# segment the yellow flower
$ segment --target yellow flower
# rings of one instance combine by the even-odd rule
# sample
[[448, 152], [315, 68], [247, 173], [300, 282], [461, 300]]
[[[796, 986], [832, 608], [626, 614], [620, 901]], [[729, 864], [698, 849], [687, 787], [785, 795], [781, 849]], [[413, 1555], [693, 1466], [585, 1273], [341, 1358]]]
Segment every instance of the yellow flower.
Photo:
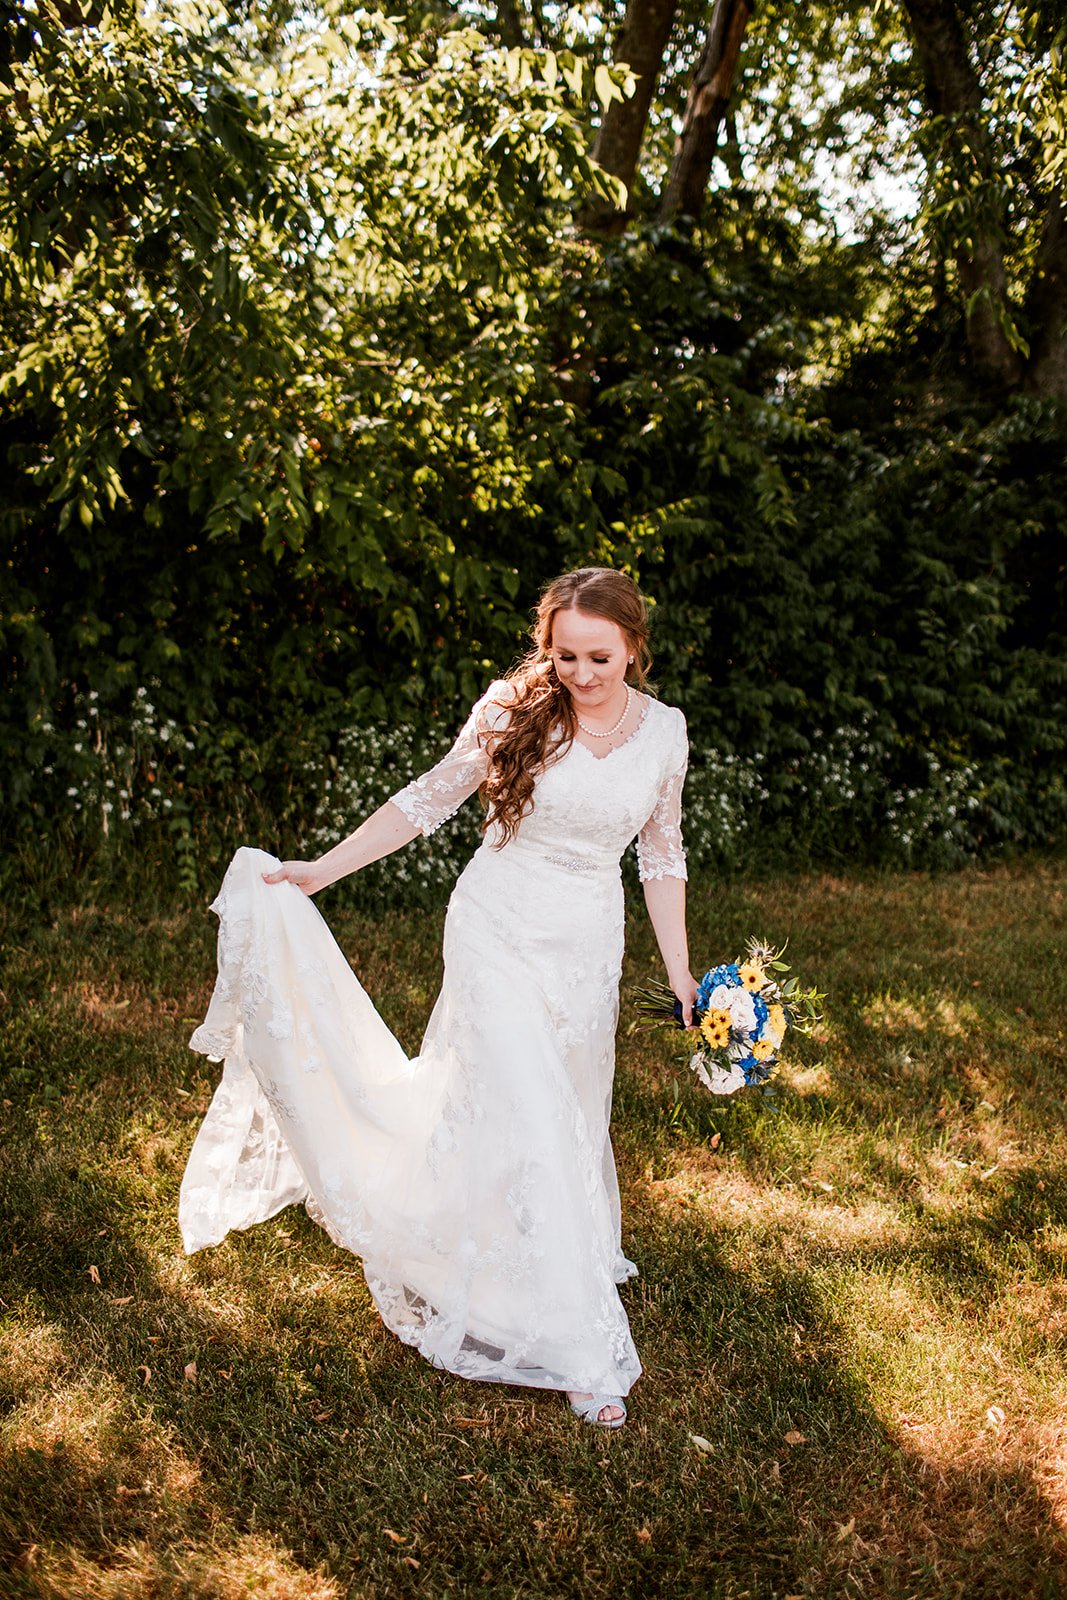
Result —
[[724, 1047], [728, 1041], [729, 1031], [732, 1019], [729, 1012], [721, 1009], [712, 1009], [707, 1012], [701, 1022], [701, 1031], [704, 1037], [713, 1048]]
[[749, 962], [739, 967], [739, 974], [743, 987], [750, 992], [758, 992], [762, 987], [765, 981], [765, 974], [763, 969], [755, 963]]
[[752, 1047], [752, 1055], [758, 1061], [763, 1061], [769, 1058], [774, 1052], [774, 1044], [770, 1038], [765, 1037], [755, 1041]]
[[770, 1006], [768, 1020], [768, 1034], [776, 1048], [780, 1046], [785, 1035], [786, 1029], [786, 1021], [784, 1011], [781, 1005]]

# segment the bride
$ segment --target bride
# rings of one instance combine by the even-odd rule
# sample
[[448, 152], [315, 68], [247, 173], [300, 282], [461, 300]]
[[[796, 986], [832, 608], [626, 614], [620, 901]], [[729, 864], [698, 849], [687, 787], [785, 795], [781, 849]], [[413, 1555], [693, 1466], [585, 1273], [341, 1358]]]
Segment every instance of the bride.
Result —
[[[337, 1243], [360, 1255], [371, 1294], [386, 1325], [434, 1364], [466, 1378], [566, 1391], [576, 1414], [605, 1428], [623, 1425], [626, 1395], [642, 1371], [617, 1286], [638, 1270], [622, 1251], [619, 1194], [609, 1130], [623, 936], [622, 852], [636, 835], [644, 895], [669, 979], [688, 1024], [697, 986], [689, 970], [680, 812], [688, 749], [683, 715], [640, 691], [650, 662], [644, 601], [628, 576], [588, 567], [556, 578], [541, 596], [531, 654], [478, 700], [450, 752], [317, 861], [279, 861], [257, 850], [238, 849], [213, 908], [220, 918], [218, 982], [191, 1046], [226, 1065], [182, 1179], [180, 1222], [189, 1253], [301, 1200]], [[439, 826], [478, 788], [488, 811], [483, 841], [454, 886], [445, 923], [443, 984], [417, 1057], [409, 1061], [377, 1013], [308, 897]]]

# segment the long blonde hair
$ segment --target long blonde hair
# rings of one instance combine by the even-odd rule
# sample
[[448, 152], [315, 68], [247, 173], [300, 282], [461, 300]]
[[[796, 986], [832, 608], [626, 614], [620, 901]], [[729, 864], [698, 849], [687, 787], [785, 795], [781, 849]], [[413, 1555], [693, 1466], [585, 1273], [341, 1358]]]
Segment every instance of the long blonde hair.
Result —
[[551, 582], [543, 592], [536, 611], [531, 652], [505, 677], [510, 689], [507, 724], [489, 740], [490, 771], [480, 792], [487, 809], [487, 821], [500, 829], [499, 848], [514, 836], [523, 817], [531, 811], [535, 779], [548, 763], [562, 755], [575, 737], [576, 719], [571, 696], [557, 676], [550, 654], [553, 620], [559, 611], [573, 609], [614, 622], [622, 631], [633, 660], [626, 673], [626, 681], [643, 689], [651, 662], [646, 604], [635, 583], [626, 574], [606, 568], [588, 567], [563, 574]]

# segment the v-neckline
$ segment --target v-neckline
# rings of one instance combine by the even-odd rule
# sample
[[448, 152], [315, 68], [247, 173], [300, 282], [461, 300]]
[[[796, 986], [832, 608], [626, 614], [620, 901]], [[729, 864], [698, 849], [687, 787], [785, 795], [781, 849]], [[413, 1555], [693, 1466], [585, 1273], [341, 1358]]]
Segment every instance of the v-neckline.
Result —
[[643, 704], [640, 717], [632, 730], [621, 743], [608, 749], [604, 754], [599, 756], [587, 745], [583, 743], [576, 738], [572, 739], [572, 745], [585, 751], [593, 761], [600, 763], [606, 761], [624, 749], [633, 741], [644, 726], [648, 718], [650, 702], [650, 696], [642, 695]]

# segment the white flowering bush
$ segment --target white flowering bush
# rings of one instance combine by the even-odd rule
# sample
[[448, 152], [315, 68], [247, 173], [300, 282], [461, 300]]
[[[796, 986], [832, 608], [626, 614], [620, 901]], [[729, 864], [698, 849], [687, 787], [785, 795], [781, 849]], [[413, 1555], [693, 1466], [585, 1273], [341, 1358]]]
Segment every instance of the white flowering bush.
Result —
[[73, 699], [73, 727], [68, 737], [58, 739], [55, 724], [43, 718], [37, 731], [47, 740], [41, 771], [43, 779], [63, 782], [66, 805], [61, 809], [96, 826], [105, 839], [122, 823], [135, 827], [153, 818], [165, 818], [173, 811], [186, 773], [186, 758], [195, 753], [195, 743], [173, 719], [157, 712], [146, 687], [136, 689], [130, 714], [120, 721], [102, 713], [97, 691], [77, 692]]
[[[867, 718], [812, 737], [809, 750], [771, 761], [761, 753], [738, 755], [696, 748], [685, 793], [685, 830], [690, 864], [721, 872], [787, 863], [813, 865], [872, 859], [891, 865], [943, 868], [959, 865], [985, 845], [1014, 842], [1007, 818], [990, 804], [994, 785], [973, 761], [950, 761], [930, 751], [906, 751]], [[1026, 803], [1020, 792], [1005, 809], [1006, 814]]]
[[[157, 709], [155, 686], [138, 688], [122, 713], [90, 691], [74, 695], [65, 729], [42, 717], [35, 728], [37, 781], [30, 808], [42, 818], [63, 820], [85, 846], [121, 855], [124, 840], [163, 840], [153, 855], [186, 895], [210, 889], [237, 842], [310, 857], [329, 849], [400, 788], [438, 761], [463, 718], [461, 708], [429, 727], [406, 723], [346, 726], [332, 744], [321, 727], [282, 730], [270, 749], [230, 728], [183, 726]], [[719, 874], [876, 861], [889, 866], [952, 868], [984, 849], [1026, 842], [1028, 826], [1053, 837], [1067, 819], [1067, 789], [1055, 773], [1040, 781], [1005, 764], [1002, 770], [983, 770], [973, 761], [903, 747], [894, 729], [877, 728], [870, 719], [840, 725], [787, 757], [725, 752], [694, 737], [683, 822], [690, 867]], [[479, 841], [484, 813], [474, 797], [435, 833], [346, 881], [342, 894], [361, 906], [441, 904]]]
[[[319, 799], [299, 844], [307, 856], [319, 855], [342, 839], [391, 796], [439, 760], [447, 748], [447, 739], [433, 742], [425, 731], [409, 724], [345, 728], [339, 737], [336, 754], [329, 757], [319, 782]], [[416, 905], [437, 903], [444, 898], [480, 840], [483, 811], [474, 797], [428, 839], [420, 838], [392, 857], [374, 864], [347, 881], [348, 893], [359, 903], [373, 903], [382, 899]]]

